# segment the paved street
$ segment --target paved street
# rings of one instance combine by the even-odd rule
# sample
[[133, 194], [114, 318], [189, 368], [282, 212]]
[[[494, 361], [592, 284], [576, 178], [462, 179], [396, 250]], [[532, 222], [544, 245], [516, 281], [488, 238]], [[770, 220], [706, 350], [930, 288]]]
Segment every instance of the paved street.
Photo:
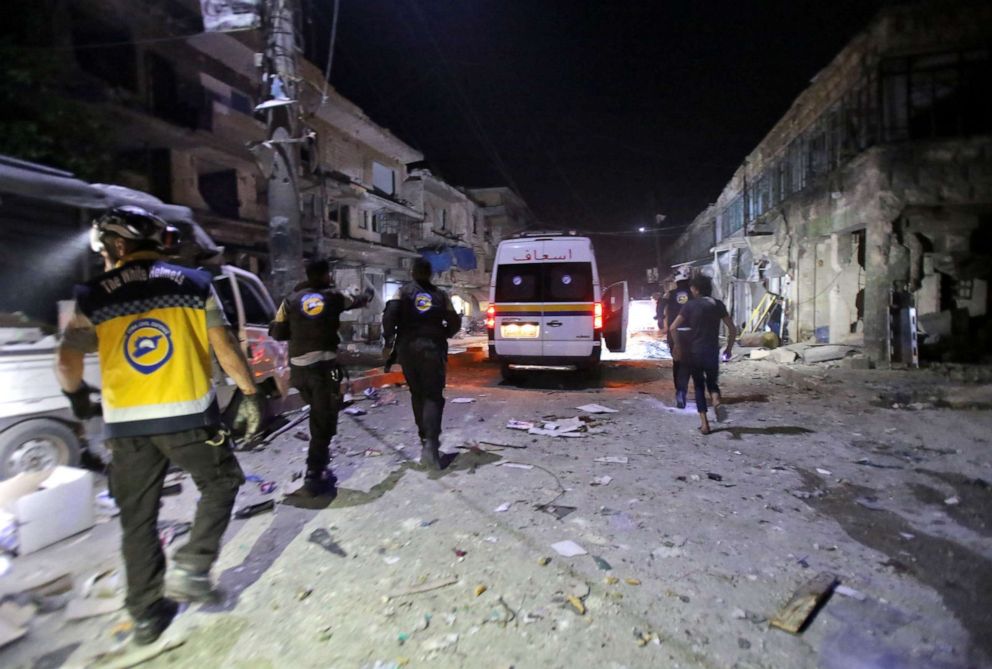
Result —
[[[227, 596], [223, 604], [184, 611], [160, 643], [177, 646], [142, 665], [152, 667], [820, 667], [981, 667], [992, 657], [987, 597], [992, 591], [992, 457], [989, 450], [992, 416], [987, 410], [939, 408], [925, 396], [952, 397], [933, 372], [888, 372], [796, 367], [784, 378], [773, 363], [740, 361], [723, 366], [730, 419], [707, 438], [697, 434], [695, 411], [672, 408], [669, 361], [610, 361], [599, 383], [539, 373], [520, 386], [501, 384], [496, 367], [473, 350], [452, 357], [442, 449], [457, 456], [442, 474], [423, 472], [405, 389], [385, 389], [379, 397], [399, 403], [373, 408], [370, 400], [355, 402], [367, 415], [342, 415], [332, 463], [341, 490], [327, 509], [287, 505], [231, 525], [217, 574]], [[36, 615], [28, 637], [2, 651], [2, 666], [82, 666], [113, 646], [124, 612], [71, 623], [58, 611]], [[101, 566], [118, 564], [116, 521], [13, 564], [22, 581], [71, 563], [78, 582]], [[253, 481], [244, 486], [237, 506], [283, 496], [304, 464], [305, 420], [260, 450], [239, 455], [246, 473], [278, 482], [276, 493], [264, 496]], [[799, 636], [769, 627], [768, 621], [804, 583], [823, 571], [836, 574], [842, 584]], [[581, 415], [591, 418], [577, 438], [534, 435], [505, 427], [509, 419], [542, 423]], [[195, 492], [187, 479], [182, 495], [166, 498], [161, 518], [189, 521]], [[570, 539], [587, 553], [564, 558], [551, 545]], [[575, 407], [593, 403], [618, 410], [615, 414], [586, 414]], [[307, 539], [318, 529], [326, 530], [322, 546]]]

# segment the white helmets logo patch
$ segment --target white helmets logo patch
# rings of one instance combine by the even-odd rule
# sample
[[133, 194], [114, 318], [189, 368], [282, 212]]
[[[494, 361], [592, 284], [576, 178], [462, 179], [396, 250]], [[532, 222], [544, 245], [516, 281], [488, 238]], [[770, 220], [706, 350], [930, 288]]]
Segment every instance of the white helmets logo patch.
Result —
[[431, 309], [433, 305], [433, 299], [431, 294], [427, 292], [418, 292], [414, 298], [414, 305], [418, 312], [425, 313]]

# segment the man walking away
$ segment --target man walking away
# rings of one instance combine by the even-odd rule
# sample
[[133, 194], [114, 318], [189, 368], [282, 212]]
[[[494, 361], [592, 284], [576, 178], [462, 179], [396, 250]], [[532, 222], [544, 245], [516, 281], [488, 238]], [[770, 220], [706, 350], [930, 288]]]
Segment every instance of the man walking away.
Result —
[[374, 296], [374, 291], [368, 287], [362, 295], [354, 298], [338, 292], [331, 287], [330, 265], [327, 260], [319, 259], [309, 263], [306, 268], [306, 281], [297, 286], [295, 291], [281, 303], [275, 319], [270, 325], [270, 335], [277, 340], [289, 341], [292, 385], [299, 390], [305, 402], [310, 405], [309, 423], [310, 435], [306, 472], [302, 492], [313, 497], [327, 490], [334, 477], [326, 473], [330, 458], [330, 443], [336, 432], [341, 400], [342, 369], [336, 360], [339, 342], [340, 315], [345, 311], [366, 306]]
[[[109, 475], [111, 492], [121, 510], [122, 548], [127, 580], [126, 606], [134, 621], [134, 643], [144, 645], [155, 641], [169, 625], [178, 609], [176, 601], [209, 601], [214, 595], [209, 573], [218, 553], [243, 474], [221, 425], [212, 379], [211, 348], [224, 371], [235, 381], [244, 395], [236, 421], [245, 422], [249, 439], [261, 428], [260, 400], [248, 366], [220, 308], [208, 273], [163, 262], [160, 254], [165, 221], [139, 207], [127, 206], [112, 210], [93, 222], [92, 245], [104, 257], [107, 271], [75, 289], [76, 310], [58, 350], [56, 374], [77, 418], [93, 416], [89, 388], [82, 379], [85, 353], [98, 352], [102, 381], [102, 410], [112, 459]], [[189, 472], [201, 495], [188, 543], [176, 552], [172, 569], [166, 578], [166, 560], [156, 531], [161, 493], [170, 462]]]
[[395, 346], [406, 381], [410, 390], [413, 410], [422, 446], [421, 464], [441, 470], [439, 447], [444, 402], [443, 391], [446, 381], [447, 339], [457, 333], [461, 326], [461, 318], [455, 310], [447, 293], [431, 283], [432, 266], [425, 258], [415, 260], [412, 270], [413, 280], [402, 287], [397, 298], [388, 302], [383, 315], [383, 328], [386, 347]]
[[672, 326], [684, 305], [690, 300], [689, 271], [688, 267], [680, 267], [676, 273], [676, 287], [667, 294], [662, 307], [662, 318], [659, 322], [663, 334], [667, 334], [667, 339], [673, 360], [672, 368], [677, 408], [685, 409], [689, 378], [688, 364], [678, 346], [676, 334]]
[[693, 299], [684, 305], [672, 325], [677, 334], [679, 348], [684, 350], [695, 392], [697, 408], [700, 418], [700, 432], [705, 435], [711, 432], [707, 416], [706, 391], [711, 394], [717, 421], [723, 421], [726, 417], [726, 410], [721, 403], [720, 390], [718, 383], [720, 355], [719, 338], [719, 329], [721, 321], [726, 325], [728, 333], [724, 355], [729, 359], [736, 337], [736, 329], [723, 302], [712, 297], [712, 279], [701, 275], [691, 279], [690, 288]]

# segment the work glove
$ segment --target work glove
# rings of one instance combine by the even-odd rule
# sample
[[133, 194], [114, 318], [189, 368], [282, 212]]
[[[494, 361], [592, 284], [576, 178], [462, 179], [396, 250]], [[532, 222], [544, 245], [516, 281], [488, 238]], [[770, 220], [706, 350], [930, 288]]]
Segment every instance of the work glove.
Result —
[[232, 426], [234, 430], [244, 430], [244, 440], [249, 441], [257, 436], [261, 430], [263, 415], [263, 402], [261, 394], [257, 392], [251, 395], [243, 394], [236, 413]]
[[99, 390], [93, 388], [83, 381], [77, 390], [70, 392], [63, 390], [63, 393], [70, 403], [73, 415], [80, 420], [86, 420], [93, 417], [102, 415], [102, 407], [98, 404], [94, 404], [91, 399], [90, 394]]

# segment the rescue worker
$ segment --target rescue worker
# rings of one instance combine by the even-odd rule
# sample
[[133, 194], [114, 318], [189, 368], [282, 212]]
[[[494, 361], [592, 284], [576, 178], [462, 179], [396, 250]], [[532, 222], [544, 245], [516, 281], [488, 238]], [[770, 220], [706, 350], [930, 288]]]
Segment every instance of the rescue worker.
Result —
[[402, 287], [397, 297], [386, 304], [382, 322], [386, 349], [394, 347], [411, 395], [412, 406], [422, 446], [421, 464], [438, 470], [442, 468], [439, 450], [444, 401], [443, 392], [446, 382], [447, 340], [459, 331], [462, 319], [455, 310], [447, 293], [431, 283], [432, 267], [426, 259], [419, 258], [413, 263], [412, 274], [413, 280]]
[[374, 291], [369, 287], [359, 297], [350, 297], [331, 288], [330, 264], [327, 260], [319, 259], [309, 263], [306, 268], [306, 279], [281, 303], [275, 319], [270, 325], [270, 333], [276, 340], [289, 341], [289, 350], [292, 385], [299, 390], [305, 402], [310, 405], [309, 425], [310, 435], [306, 472], [301, 493], [314, 497], [330, 489], [333, 478], [327, 471], [330, 459], [330, 443], [336, 432], [342, 396], [341, 389], [343, 370], [337, 362], [337, 349], [340, 342], [339, 331], [341, 314], [345, 311], [366, 306], [374, 296]]
[[663, 335], [667, 335], [667, 340], [673, 359], [672, 368], [675, 391], [676, 404], [679, 409], [683, 409], [686, 405], [689, 376], [688, 366], [680, 352], [677, 348], [678, 344], [672, 325], [678, 316], [681, 309], [691, 298], [689, 284], [689, 269], [681, 266], [676, 272], [676, 285], [666, 296], [661, 305], [661, 317], [658, 323]]
[[723, 358], [729, 361], [736, 337], [736, 328], [723, 302], [712, 297], [712, 279], [701, 274], [691, 279], [690, 288], [693, 299], [684, 305], [672, 325], [676, 333], [677, 345], [683, 353], [683, 362], [688, 365], [693, 382], [698, 413], [700, 418], [700, 432], [705, 435], [711, 432], [707, 416], [706, 392], [710, 392], [717, 420], [723, 422], [726, 418], [726, 410], [721, 401], [721, 395], [718, 383], [720, 356], [719, 338], [720, 322], [725, 323], [728, 333]]
[[[123, 555], [127, 583], [126, 606], [134, 621], [134, 643], [142, 645], [155, 641], [170, 624], [181, 601], [210, 601], [215, 594], [210, 577], [243, 475], [223, 428], [212, 382], [211, 348], [224, 371], [234, 380], [244, 395], [237, 417], [251, 437], [261, 428], [261, 403], [248, 366], [219, 305], [208, 273], [164, 262], [161, 255], [164, 221], [138, 206], [122, 206], [95, 219], [91, 235], [92, 248], [104, 257], [106, 272], [75, 288], [76, 309], [58, 349], [56, 374], [77, 418], [94, 415], [89, 386], [83, 381], [84, 354], [97, 351], [102, 379], [102, 410], [111, 458], [109, 488], [120, 510]], [[189, 472], [200, 494], [188, 543], [175, 553], [172, 568], [166, 578], [166, 562], [157, 529], [161, 492], [170, 462]]]

